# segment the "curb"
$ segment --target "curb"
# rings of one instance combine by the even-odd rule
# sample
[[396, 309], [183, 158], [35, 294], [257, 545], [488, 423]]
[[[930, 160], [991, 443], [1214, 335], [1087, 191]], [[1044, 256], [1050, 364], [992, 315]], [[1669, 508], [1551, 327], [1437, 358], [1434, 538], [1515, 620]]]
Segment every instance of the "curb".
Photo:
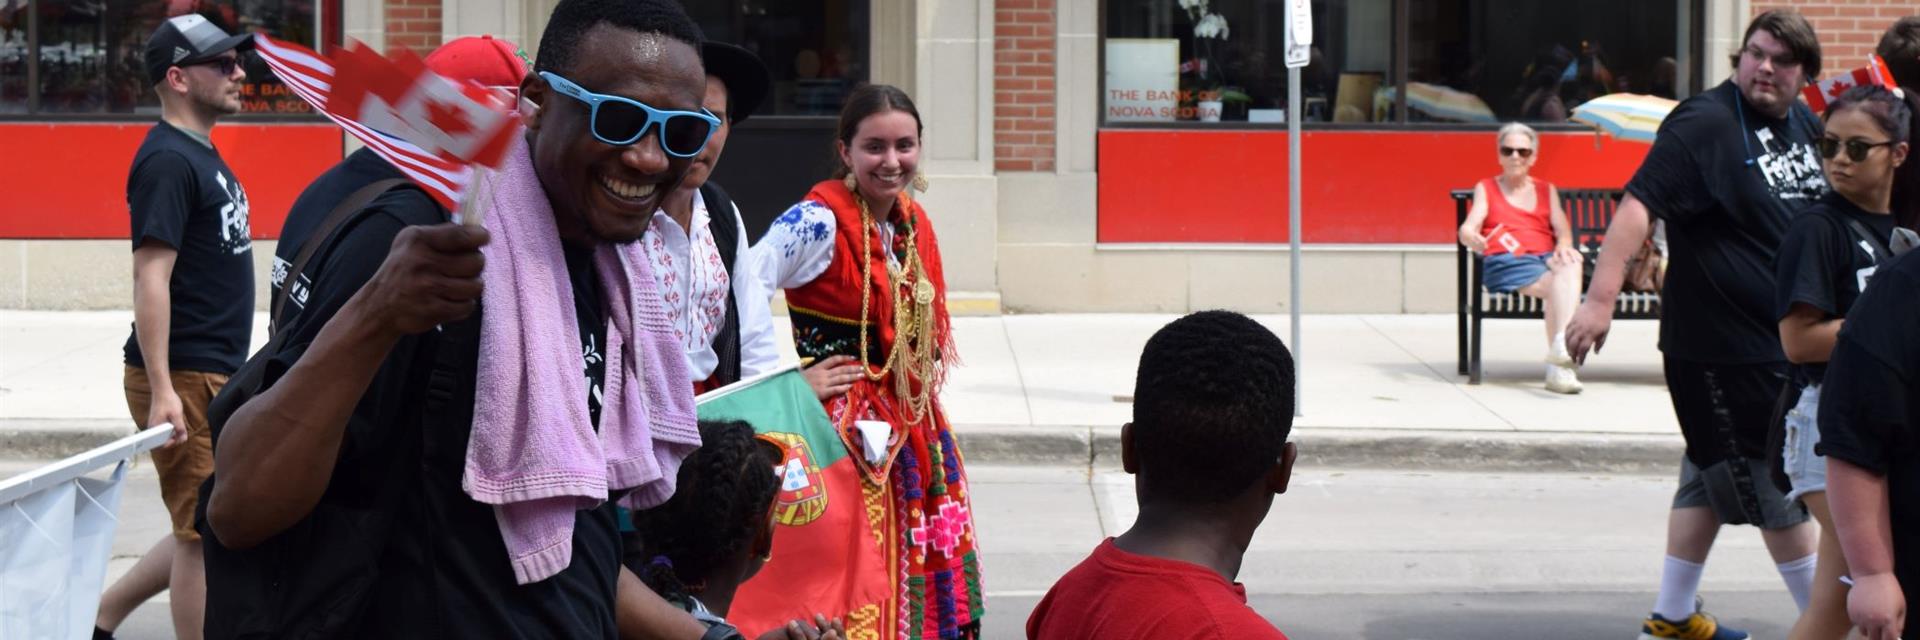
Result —
[[131, 421], [123, 419], [0, 419], [0, 458], [55, 460], [71, 456], [136, 432]]
[[[1662, 435], [1488, 431], [1452, 431], [1324, 428], [1295, 428], [1291, 440], [1297, 444], [1302, 467], [1348, 467], [1441, 470], [1627, 473], [1672, 473], [1685, 445], [1678, 435]], [[1008, 424], [955, 425], [956, 436], [970, 464], [1119, 467], [1120, 461], [1118, 426], [1039, 426]], [[0, 458], [60, 459], [132, 433], [128, 421], [109, 419], [36, 419], [28, 420], [0, 420]]]
[[[1290, 439], [1299, 449], [1299, 465], [1306, 467], [1349, 467], [1442, 470], [1620, 473], [1671, 473], [1685, 448], [1679, 435], [1657, 435], [1580, 433], [1533, 433], [1502, 431], [1455, 431], [1298, 428]], [[968, 461], [975, 464], [1120, 466], [1119, 427], [1039, 427], [1023, 425], [957, 425], [954, 430]]]

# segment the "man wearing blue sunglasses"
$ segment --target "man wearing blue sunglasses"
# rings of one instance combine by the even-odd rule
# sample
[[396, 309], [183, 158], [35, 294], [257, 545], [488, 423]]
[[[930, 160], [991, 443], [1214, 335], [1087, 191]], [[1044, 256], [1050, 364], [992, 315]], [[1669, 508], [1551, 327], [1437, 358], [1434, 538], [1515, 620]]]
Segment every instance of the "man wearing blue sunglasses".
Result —
[[[526, 539], [504, 537], [493, 504], [479, 502], [462, 485], [466, 456], [484, 441], [474, 406], [483, 389], [480, 326], [487, 319], [550, 311], [558, 287], [572, 289], [572, 313], [553, 312], [577, 322], [580, 345], [562, 345], [565, 368], [582, 367], [586, 393], [555, 402], [578, 403], [596, 433], [607, 423], [627, 428], [632, 419], [608, 423], [599, 414], [602, 382], [631, 377], [631, 366], [615, 372], [596, 348], [610, 337], [618, 287], [607, 287], [593, 268], [596, 252], [640, 239], [667, 196], [678, 187], [719, 121], [701, 108], [705, 85], [698, 27], [673, 0], [561, 0], [547, 24], [534, 71], [520, 85], [522, 97], [540, 108], [528, 117], [523, 163], [500, 172], [546, 200], [564, 259], [550, 255], [559, 276], [551, 281], [497, 280], [481, 249], [500, 231], [496, 249], [508, 251], [530, 226], [504, 223], [516, 216], [547, 215], [502, 205], [485, 211], [486, 227], [447, 223], [447, 212], [414, 189], [396, 190], [385, 207], [341, 231], [283, 348], [272, 354], [264, 389], [237, 407], [219, 432], [215, 476], [201, 521], [208, 539], [209, 576], [221, 611], [207, 637], [634, 638], [701, 639], [706, 627], [650, 591], [622, 565], [614, 504], [627, 490], [572, 512], [568, 558], [525, 580], [510, 548]], [[837, 637], [796, 624], [786, 631], [804, 638]]]

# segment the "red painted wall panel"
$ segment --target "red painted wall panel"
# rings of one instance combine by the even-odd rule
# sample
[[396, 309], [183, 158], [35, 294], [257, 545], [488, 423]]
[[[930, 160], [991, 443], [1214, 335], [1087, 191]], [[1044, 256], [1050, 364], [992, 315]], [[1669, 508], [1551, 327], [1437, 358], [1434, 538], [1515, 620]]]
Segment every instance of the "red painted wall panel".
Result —
[[[132, 158], [152, 124], [143, 123], [0, 123], [0, 193], [0, 239], [44, 238], [81, 239], [125, 238], [130, 233], [124, 191]], [[302, 124], [223, 124], [214, 128], [213, 139], [248, 195], [253, 236], [264, 239], [277, 237], [289, 206], [307, 184], [342, 157], [341, 130], [329, 123]]]
[[[1112, 129], [1098, 132], [1098, 241], [1105, 243], [1275, 243], [1288, 241], [1287, 133], [1283, 131], [1229, 131]], [[1303, 243], [1453, 243], [1455, 214], [1446, 193], [1499, 172], [1493, 132], [1312, 131], [1303, 133]], [[1644, 143], [1622, 142], [1584, 132], [1544, 133], [1534, 175], [1564, 187], [1619, 188], [1626, 183], [1648, 150]]]

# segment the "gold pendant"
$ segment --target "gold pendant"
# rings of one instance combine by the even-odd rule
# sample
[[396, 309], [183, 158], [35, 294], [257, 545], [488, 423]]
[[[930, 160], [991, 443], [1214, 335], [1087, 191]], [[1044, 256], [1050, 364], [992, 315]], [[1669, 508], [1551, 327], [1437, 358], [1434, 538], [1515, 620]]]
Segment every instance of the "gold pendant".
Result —
[[917, 281], [914, 287], [914, 292], [915, 300], [918, 305], [928, 305], [933, 302], [935, 294], [935, 290], [932, 284], [924, 279]]

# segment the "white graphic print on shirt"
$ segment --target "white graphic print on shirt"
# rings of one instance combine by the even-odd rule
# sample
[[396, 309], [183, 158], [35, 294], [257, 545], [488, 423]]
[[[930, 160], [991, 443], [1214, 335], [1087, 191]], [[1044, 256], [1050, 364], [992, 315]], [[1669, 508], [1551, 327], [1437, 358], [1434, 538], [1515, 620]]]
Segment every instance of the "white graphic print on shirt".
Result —
[[1828, 188], [1820, 161], [1812, 145], [1803, 143], [1790, 143], [1777, 137], [1769, 127], [1755, 127], [1754, 134], [1763, 153], [1755, 161], [1767, 181], [1771, 192], [1782, 201], [1812, 202], [1824, 196]]
[[239, 255], [251, 249], [249, 203], [243, 188], [237, 181], [229, 180], [225, 174], [216, 170], [213, 175], [218, 184], [227, 192], [229, 203], [222, 206], [220, 212], [222, 249], [233, 255]]

